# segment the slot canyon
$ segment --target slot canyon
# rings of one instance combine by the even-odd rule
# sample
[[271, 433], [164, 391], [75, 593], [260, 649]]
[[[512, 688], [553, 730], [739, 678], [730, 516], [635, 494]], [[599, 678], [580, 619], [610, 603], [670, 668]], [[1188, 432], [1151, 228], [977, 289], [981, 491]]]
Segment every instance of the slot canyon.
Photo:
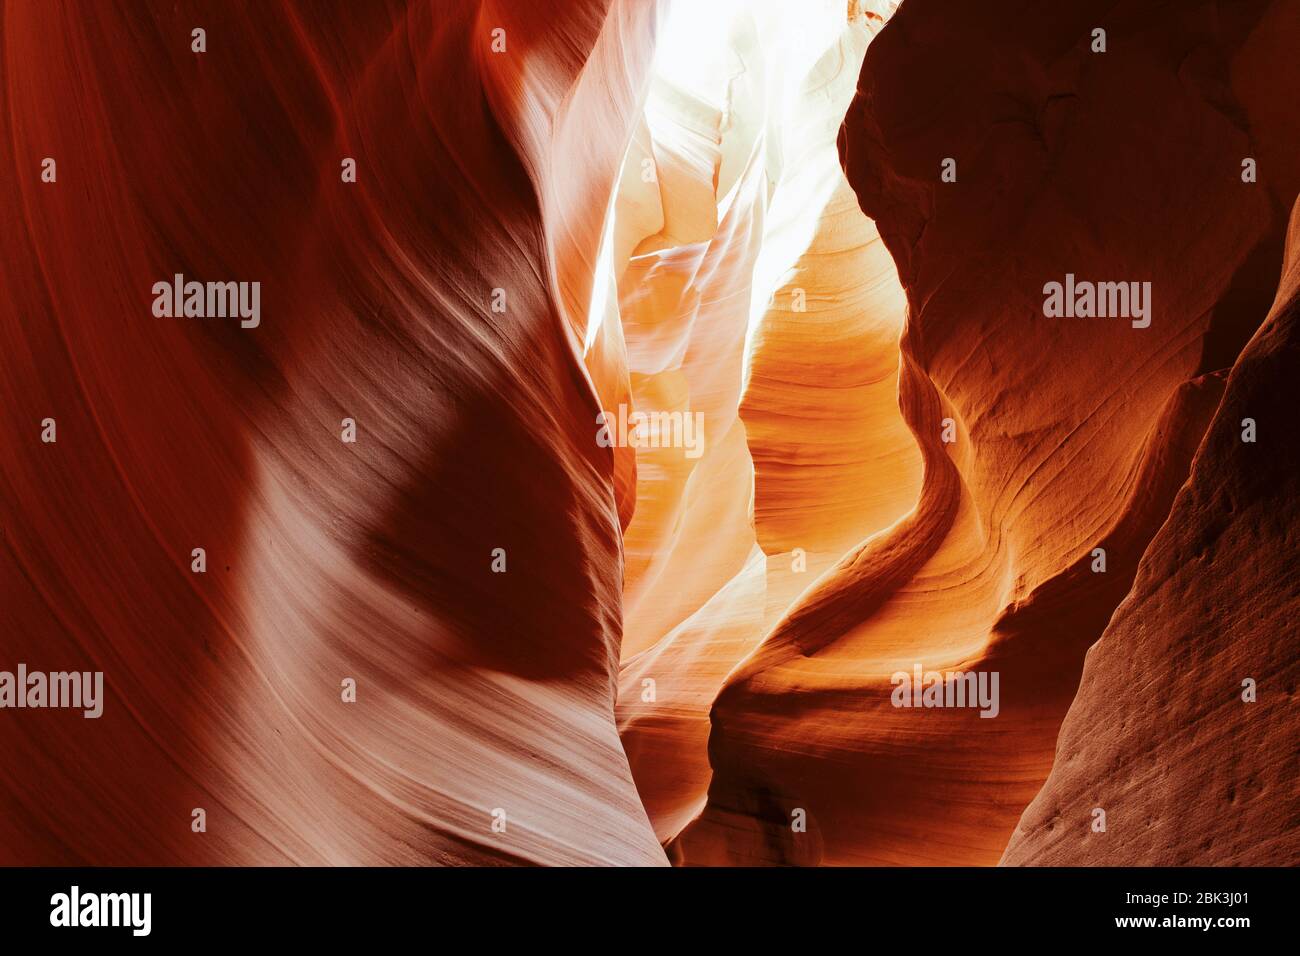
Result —
[[[0, 176], [0, 672], [52, 675], [37, 700], [24, 680], [0, 681], [0, 865], [1178, 866], [1300, 864], [1300, 212], [1300, 1], [1009, 0], [492, 0], [82, 4], [0, 3], [3, 170]], [[94, 717], [66, 673], [103, 674]], [[182, 276], [207, 289], [182, 305]]]

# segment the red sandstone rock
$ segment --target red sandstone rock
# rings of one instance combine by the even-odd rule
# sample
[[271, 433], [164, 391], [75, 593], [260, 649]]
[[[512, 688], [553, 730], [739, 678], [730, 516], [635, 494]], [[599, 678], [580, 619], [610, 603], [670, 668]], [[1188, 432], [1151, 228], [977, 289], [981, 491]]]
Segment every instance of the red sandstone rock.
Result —
[[[1300, 430], [1293, 415], [1300, 395], [1295, 369], [1300, 357], [1300, 204], [1292, 218], [1282, 279], [1271, 312], [1233, 367], [1226, 390], [1167, 520], [1144, 555], [1134, 585], [1099, 641], [1089, 650], [1081, 684], [1061, 730], [1052, 774], [1021, 819], [1001, 860], [1007, 865], [1293, 865], [1300, 859], [1296, 692], [1300, 671], [1295, 625], [1300, 612], [1300, 566], [1295, 559], [1295, 507], [1300, 491], [1295, 463], [1300, 452]], [[1255, 442], [1242, 441], [1247, 419], [1255, 422]]]
[[[901, 406], [925, 457], [925, 480], [915, 509], [905, 520], [860, 545], [804, 596], [729, 679], [714, 705], [709, 751], [713, 774], [706, 808], [672, 848], [684, 862], [993, 864], [1052, 766], [1058, 727], [1073, 699], [1084, 656], [1127, 591], [1139, 559], [1163, 522], [1217, 401], [1223, 372], [1254, 329], [1272, 285], [1282, 221], [1275, 197], [1294, 198], [1295, 151], [1277, 148], [1295, 128], [1270, 105], [1279, 94], [1257, 82], [1231, 85], [1230, 65], [1254, 76], [1287, 74], [1292, 28], [1272, 3], [1243, 7], [1119, 5], [1098, 23], [1085, 3], [1010, 8], [908, 1], [869, 49], [842, 139], [848, 177], [893, 252], [910, 305], [899, 385]], [[1092, 280], [1150, 280], [1156, 309], [1149, 329], [1118, 320], [1045, 318], [1042, 289], [1069, 272]], [[891, 676], [920, 664], [927, 670], [1000, 672], [1002, 701], [996, 720], [957, 710], [891, 707]], [[1269, 153], [1269, 185], [1242, 183], [1240, 162], [1260, 145]], [[1106, 575], [1092, 574], [1089, 555], [1099, 546], [1109, 553]], [[1089, 52], [1092, 27], [1108, 29], [1107, 53]], [[941, 182], [942, 161], [956, 158], [957, 181]], [[798, 810], [806, 817], [806, 833], [791, 828]], [[956, 441], [942, 441], [947, 418]]]
[[[581, 363], [581, 330], [608, 195], [639, 110], [658, 14], [653, 2], [566, 0], [534, 4], [458, 1], [434, 5], [390, 3], [87, 6], [13, 3], [4, 10], [4, 163], [0, 237], [3, 443], [0, 660], [105, 671], [109, 697], [99, 721], [37, 711], [0, 722], [0, 863], [664, 863], [618, 740], [612, 713], [620, 634], [621, 565], [610, 453], [592, 441], [596, 399]], [[252, 331], [216, 319], [164, 320], [150, 316], [150, 285], [174, 274], [262, 282], [262, 324]], [[38, 441], [43, 417], [57, 418], [57, 445]], [[57, 183], [39, 181], [43, 156], [57, 157]], [[207, 573], [190, 573], [193, 547], [206, 548]], [[207, 29], [207, 53], [190, 52], [193, 27]], [[357, 159], [357, 183], [341, 182], [342, 157]], [[194, 807], [207, 809], [207, 833], [190, 831]], [[340, 441], [342, 418], [356, 420], [356, 444]], [[357, 703], [341, 702], [342, 679], [357, 681]], [[508, 573], [491, 572], [494, 548], [505, 548]], [[495, 28], [506, 29], [506, 53], [491, 51]]]
[[[1300, 225], [1281, 269], [1286, 216], [1300, 189], [1300, 20], [1293, 0], [958, 5], [934, 0], [707, 1], [579, 0], [334, 4], [4, 6], [0, 178], [0, 667], [105, 671], [104, 716], [34, 710], [0, 715], [0, 863], [41, 864], [1112, 864], [1297, 863], [1295, 474]], [[150, 315], [150, 288], [174, 275], [262, 283], [261, 323]], [[1065, 317], [1044, 310], [1047, 283], [1149, 282], [1150, 319]], [[998, 700], [988, 707], [898, 707], [898, 678], [916, 671], [998, 674]], [[600, 423], [642, 413], [703, 422], [697, 448], [602, 442]]]

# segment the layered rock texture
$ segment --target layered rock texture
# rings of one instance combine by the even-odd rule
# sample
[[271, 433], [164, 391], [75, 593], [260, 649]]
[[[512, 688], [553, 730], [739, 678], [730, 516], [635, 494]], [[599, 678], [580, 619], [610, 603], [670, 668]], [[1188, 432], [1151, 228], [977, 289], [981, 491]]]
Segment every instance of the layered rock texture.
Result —
[[[0, 189], [0, 427], [0, 670], [103, 671], [103, 717], [55, 709], [0, 710], [0, 863], [795, 865], [1298, 864], [1297, 682], [1300, 228], [1292, 214], [1300, 184], [1300, 5], [1293, 0], [972, 4], [925, 0], [583, 0], [339, 3], [102, 6], [7, 3], [0, 21], [4, 184]], [[150, 289], [177, 274], [199, 281], [260, 281], [261, 319], [157, 315]]]
[[[1074, 700], [1088, 649], [1133, 587], [1139, 562], [1166, 520], [1222, 401], [1225, 380], [1244, 343], [1261, 323], [1277, 285], [1286, 212], [1296, 195], [1295, 124], [1258, 76], [1289, 76], [1284, 50], [1298, 27], [1282, 4], [1152, 12], [1133, 5], [1095, 21], [1084, 8], [991, 12], [911, 0], [867, 49], [856, 94], [839, 137], [840, 154], [860, 209], [873, 218], [892, 255], [906, 300], [891, 279], [874, 279], [868, 258], [874, 227], [828, 188], [824, 204], [801, 199], [797, 218], [803, 232], [785, 291], [801, 285], [815, 303], [805, 315], [755, 296], [739, 407], [753, 467], [754, 554], [714, 596], [688, 617], [663, 600], [673, 628], [647, 651], [631, 618], [625, 634], [620, 726], [647, 809], [675, 861], [687, 863], [994, 864], [1054, 765], [1059, 727]], [[1072, 318], [1044, 315], [1044, 285], [1071, 276], [1094, 282], [1150, 282], [1149, 324], [1141, 316]], [[974, 709], [895, 706], [899, 673], [998, 674], [1000, 705], [994, 718]], [[1295, 718], [1286, 679], [1273, 680], [1273, 710], [1240, 699], [1245, 674], [1218, 674], [1279, 763], [1294, 755]], [[800, 136], [808, 158], [791, 168], [769, 167], [773, 210], [805, 174], [828, 185], [835, 176], [816, 167], [830, 136]], [[1092, 861], [1106, 860], [1092, 803], [1050, 823], [1083, 845], [1097, 835]], [[685, 569], [703, 554], [718, 552], [723, 524], [711, 524], [712, 552], [695, 543], [678, 563], [689, 588], [706, 583]], [[1162, 697], [1135, 683], [1131, 694], [1108, 692], [1110, 706], [1147, 702], [1158, 714]], [[1288, 852], [1296, 852], [1283, 792], [1261, 803], [1277, 817]], [[1197, 846], [1144, 862], [1213, 862], [1220, 857]], [[1081, 766], [1103, 805], [1111, 764]], [[756, 276], [789, 236], [770, 226]], [[1279, 568], [1270, 585], [1284, 605], [1295, 596]], [[1295, 460], [1284, 428], [1271, 438], [1282, 462]], [[1295, 661], [1294, 640], [1272, 633], [1282, 660]], [[1229, 639], [1242, 646], [1258, 638], [1242, 625]], [[1189, 814], [1232, 814], [1227, 807], [1178, 808]], [[1272, 172], [1251, 182], [1243, 161]]]
[[[437, 4], [8, 4], [4, 11], [4, 143], [1, 415], [4, 429], [1, 667], [104, 671], [107, 702], [98, 721], [55, 711], [5, 711], [0, 726], [0, 854], [6, 863], [444, 863], [661, 864], [667, 862], [636, 793], [612, 715], [621, 632], [621, 542], [608, 453], [592, 440], [596, 402], [578, 357], [606, 201], [635, 125], [661, 11], [646, 1], [520, 3], [457, 1]], [[151, 315], [152, 285], [177, 273], [193, 279], [261, 281], [261, 324]], [[42, 158], [56, 159], [56, 182], [41, 181]], [[42, 443], [42, 419], [56, 420], [57, 442]], [[206, 571], [193, 572], [193, 549], [205, 549]], [[193, 51], [192, 29], [205, 29], [205, 52]]]
[[[1133, 588], [1088, 656], [1082, 682], [1063, 727], [1051, 776], [1023, 817], [1002, 859], [1005, 864], [1232, 865], [1295, 863], [1295, 830], [1300, 814], [1300, 760], [1296, 745], [1296, 688], [1300, 675], [1294, 626], [1300, 609], [1300, 567], [1294, 559], [1295, 525], [1289, 511], [1300, 496], [1294, 464], [1300, 436], [1290, 413], [1300, 396], [1294, 371], [1300, 356], [1300, 209], [1298, 205], [1290, 226], [1282, 281], [1268, 317], [1234, 364], [1221, 402], [1168, 518], [1144, 556]], [[1243, 468], [1242, 454], [1260, 450], [1240, 439], [1249, 422], [1273, 432], [1272, 454], [1254, 454]], [[1106, 833], [1084, 832], [1063, 822], [1093, 816], [1099, 807], [1107, 813]]]

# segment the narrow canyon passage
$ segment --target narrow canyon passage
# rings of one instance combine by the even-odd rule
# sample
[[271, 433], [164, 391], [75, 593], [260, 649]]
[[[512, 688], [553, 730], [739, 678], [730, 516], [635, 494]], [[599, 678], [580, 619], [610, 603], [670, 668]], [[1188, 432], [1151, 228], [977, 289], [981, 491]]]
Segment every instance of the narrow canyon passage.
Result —
[[661, 841], [671, 840], [702, 809], [710, 776], [707, 759], [710, 708], [726, 678], [759, 644], [791, 603], [852, 546], [894, 522], [917, 503], [922, 459], [897, 404], [898, 347], [906, 303], [891, 258], [842, 174], [835, 140], [868, 43], [884, 17], [832, 3], [676, 5], [658, 42], [644, 119], [624, 164], [609, 230], [618, 295], [599, 319], [616, 327], [627, 353], [629, 406], [649, 419], [664, 414], [698, 418], [703, 441], [698, 449], [653, 440], [635, 451], [635, 506], [625, 534], [624, 634], [618, 720], [634, 774]]
[[[1298, 862], [1296, 470], [1300, 149], [1298, 0], [1053, 0], [436, 0], [72, 3], [0, 3], [0, 810], [0, 863], [23, 865], [1224, 865]], [[29, 674], [102, 678], [94, 719], [14, 691]], [[224, 287], [259, 290], [255, 322], [198, 301]], [[198, 283], [195, 307], [157, 309], [150, 290]]]
[[[914, 113], [951, 105], [960, 63], [933, 64], [929, 80], [907, 52], [911, 19], [896, 20], [878, 53], [867, 48], [895, 5], [815, 4], [819, 17], [753, 4], [677, 12], [660, 39], [643, 123], [623, 166], [608, 243], [618, 291], [604, 302], [601, 335], [625, 343], [630, 408], [700, 415], [707, 441], [695, 459], [678, 447], [643, 447], [624, 457], [622, 495], [636, 500], [625, 532], [624, 637], [617, 722], [642, 799], [674, 862], [689, 864], [995, 864], [1052, 768], [1060, 725], [1076, 696], [1087, 652], [1130, 590], [1142, 556], [1167, 517], [1222, 397], [1229, 366], [1265, 315], [1280, 257], [1284, 207], [1261, 193], [1230, 202], [1222, 190], [1205, 201], [1240, 237], [1229, 255], [1203, 240], [1202, 270], [1157, 272], [1163, 322], [1034, 324], [1027, 299], [1055, 273], [1117, 275], [1142, 258], [1137, 241], [1061, 244], [1061, 221], [1108, 236], [1127, 192], [1076, 194], [1079, 182], [1103, 183], [1107, 164], [1055, 166], [1066, 142], [1112, 111], [1114, 92], [1077, 116], [1041, 118], [1037, 141], [1013, 126], [975, 130], [933, 122], [918, 135]], [[1218, 108], [1188, 93], [1163, 117], [1162, 144], [1190, 135], [1209, 137], [1225, 164], [1239, 147]], [[998, 702], [986, 709], [921, 709], [921, 673], [993, 675]], [[1059, 113], [1065, 87], [1091, 80], [1084, 51], [1059, 59], [1035, 92]], [[916, 673], [916, 708], [899, 706], [896, 675]], [[1188, 185], [1210, 165], [1177, 169], [1155, 166]], [[884, 211], [889, 250], [862, 209]], [[957, 176], [948, 152], [977, 157]]]

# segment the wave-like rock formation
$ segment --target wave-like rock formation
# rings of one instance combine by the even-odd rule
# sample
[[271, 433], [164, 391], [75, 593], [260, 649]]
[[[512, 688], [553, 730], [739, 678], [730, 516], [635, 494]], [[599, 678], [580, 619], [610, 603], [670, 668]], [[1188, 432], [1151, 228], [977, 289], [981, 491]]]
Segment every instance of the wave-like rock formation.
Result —
[[[107, 701], [98, 721], [32, 710], [0, 720], [0, 855], [5, 863], [664, 863], [618, 739], [612, 712], [620, 640], [621, 560], [609, 455], [592, 440], [596, 403], [580, 355], [607, 198], [635, 127], [661, 11], [646, 0], [554, 0], [540, 4], [455, 0], [445, 3], [6, 5], [3, 13], [4, 125], [0, 412], [4, 427], [1, 667], [103, 670]], [[192, 279], [261, 281], [261, 324], [151, 316], [151, 286], [178, 273]], [[41, 442], [44, 418], [56, 420], [56, 442]], [[194, 548], [205, 549], [206, 571], [192, 571]], [[42, 181], [43, 158], [56, 161], [54, 182]]]
[[[941, 0], [451, 0], [204, 5], [150, 1], [130, 6], [6, 3], [0, 11], [0, 365], [0, 670], [103, 671], [103, 714], [0, 708], [0, 864], [1172, 864], [1300, 862], [1295, 734], [1296, 496], [1300, 225], [1286, 223], [1300, 189], [1300, 20], [1294, 0], [949, 3]], [[174, 278], [261, 283], [257, 319], [159, 314], [151, 289]], [[1053, 283], [1126, 283], [1121, 316], [1062, 315], [1047, 300]], [[954, 672], [981, 698], [936, 700], [919, 685]]]
[[[1223, 10], [1209, 3], [1172, 11], [1123, 4], [1099, 20], [1082, 3], [1014, 10], [909, 0], [870, 47], [840, 142], [849, 179], [896, 260], [909, 305], [897, 395], [924, 458], [925, 477], [915, 507], [901, 520], [852, 549], [800, 599], [726, 681], [711, 709], [711, 782], [704, 810], [672, 846], [684, 863], [993, 864], [1052, 767], [1059, 727], [1074, 698], [1085, 656], [1130, 588], [1141, 557], [1166, 519], [1220, 398], [1227, 369], [1258, 324], [1276, 276], [1284, 210], [1295, 193], [1294, 122], [1274, 110], [1276, 94], [1248, 76], [1285, 75], [1294, 27], [1281, 19], [1285, 3]], [[1045, 317], [1043, 287], [1066, 276], [1152, 283], [1152, 322]], [[894, 675], [913, 671], [997, 673], [1001, 704], [992, 720], [972, 708], [899, 708]], [[1286, 718], [1260, 710], [1263, 736], [1276, 740]], [[1257, 182], [1243, 182], [1244, 157], [1271, 171]], [[1094, 52], [1093, 28], [1105, 30], [1106, 52]], [[1253, 641], [1253, 629], [1243, 624], [1231, 640]]]

